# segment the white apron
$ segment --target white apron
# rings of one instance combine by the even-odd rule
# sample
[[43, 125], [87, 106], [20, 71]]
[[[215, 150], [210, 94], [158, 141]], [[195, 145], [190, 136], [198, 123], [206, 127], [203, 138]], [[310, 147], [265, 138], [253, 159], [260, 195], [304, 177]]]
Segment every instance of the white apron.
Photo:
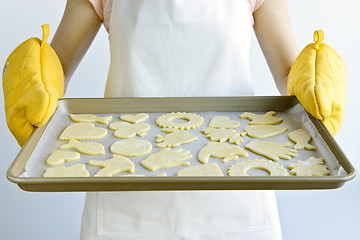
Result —
[[[249, 51], [252, 27], [248, 0], [114, 0], [110, 24], [110, 35], [111, 63], [104, 97], [186, 96], [225, 96], [254, 95], [250, 79], [249, 62]], [[276, 240], [281, 239], [280, 227], [274, 191], [165, 191], [163, 192], [107, 192], [87, 194], [83, 217], [81, 240], [112, 240], [116, 239], [157, 240], [222, 240], [257, 239]]]

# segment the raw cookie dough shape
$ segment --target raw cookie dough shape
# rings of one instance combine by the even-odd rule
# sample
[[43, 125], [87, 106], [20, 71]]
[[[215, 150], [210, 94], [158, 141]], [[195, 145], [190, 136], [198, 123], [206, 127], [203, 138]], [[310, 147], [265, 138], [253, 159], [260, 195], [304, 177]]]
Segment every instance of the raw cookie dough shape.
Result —
[[108, 124], [108, 123], [112, 118], [112, 116], [108, 116], [100, 117], [94, 115], [88, 114], [70, 114], [70, 117], [72, 121], [77, 122], [89, 123], [96, 122], [103, 124]]
[[245, 118], [251, 120], [249, 123], [251, 125], [267, 125], [278, 124], [282, 122], [283, 120], [282, 118], [278, 118], [272, 117], [276, 114], [275, 113], [274, 111], [270, 111], [263, 115], [260, 115], [252, 113], [246, 112], [240, 115], [240, 118]]
[[266, 157], [274, 161], [278, 161], [280, 158], [288, 160], [292, 157], [296, 157], [296, 152], [298, 151], [287, 147], [291, 147], [291, 143], [279, 143], [273, 142], [256, 140], [256, 139], [245, 145], [245, 148], [250, 150], [258, 154]]
[[170, 148], [166, 148], [158, 152], [153, 154], [146, 158], [145, 160], [141, 161], [141, 164], [146, 168], [152, 171], [155, 171], [159, 169], [165, 168], [169, 168], [184, 165], [190, 165], [190, 162], [185, 160], [193, 158], [189, 151], [184, 151], [181, 149], [177, 149], [171, 150]]
[[254, 159], [256, 160], [249, 160], [241, 162], [239, 162], [230, 166], [228, 170], [228, 175], [231, 176], [248, 176], [247, 171], [254, 168], [266, 170], [269, 174], [271, 176], [288, 176], [289, 174], [284, 167], [283, 167], [277, 163], [268, 160], [264, 160], [264, 159], [260, 160]]
[[117, 154], [124, 156], [129, 156], [133, 157], [145, 155], [152, 151], [152, 145], [149, 141], [142, 139], [124, 139], [126, 140], [121, 140], [116, 142], [111, 145], [110, 150], [112, 153]]
[[173, 128], [165, 128], [161, 131], [168, 133], [170, 133], [165, 136], [157, 135], [156, 138], [157, 147], [160, 148], [181, 146], [179, 145], [184, 144], [192, 142], [198, 139], [198, 137], [191, 134], [184, 130], [180, 130]]
[[56, 150], [52, 153], [51, 153], [49, 157], [47, 158], [46, 163], [49, 165], [59, 165], [65, 162], [66, 161], [74, 161], [80, 159], [80, 155], [78, 152], [66, 151]]
[[245, 127], [245, 131], [247, 135], [253, 138], [265, 138], [273, 136], [278, 135], [287, 131], [288, 129], [287, 127], [283, 126], [263, 125], [253, 125]]
[[203, 163], [207, 163], [208, 161], [210, 156], [218, 158], [223, 158], [223, 162], [226, 162], [232, 160], [237, 160], [239, 155], [245, 157], [249, 154], [237, 146], [224, 143], [214, 142], [208, 142], [206, 146], [201, 149], [198, 156], [198, 160]]
[[212, 118], [209, 124], [209, 127], [214, 128], [227, 128], [225, 129], [237, 128], [240, 126], [240, 122], [234, 120], [230, 120], [230, 118], [225, 116], [216, 116]]
[[209, 164], [203, 164], [195, 166], [184, 168], [178, 171], [177, 176], [223, 176], [223, 175], [217, 163], [211, 163]]
[[231, 143], [238, 144], [244, 141], [243, 140], [241, 137], [242, 133], [239, 133], [234, 130], [234, 129], [214, 128], [209, 127], [200, 131], [205, 134], [208, 139], [209, 137], [211, 141], [216, 141], [223, 142], [228, 141]]
[[149, 130], [150, 129], [150, 125], [146, 123], [138, 123], [132, 124], [125, 122], [117, 122], [113, 123], [108, 127], [112, 130], [116, 130], [113, 135], [119, 138], [130, 138], [136, 136], [136, 135], [141, 136], [145, 136]]
[[133, 162], [127, 158], [123, 156], [114, 154], [112, 158], [107, 160], [103, 160], [99, 161], [95, 160], [91, 160], [89, 161], [89, 165], [94, 166], [99, 166], [104, 168], [100, 170], [93, 176], [96, 177], [110, 177], [118, 173], [127, 171], [128, 172], [134, 172], [135, 170], [135, 166]]
[[95, 125], [91, 123], [74, 123], [65, 128], [65, 129], [61, 134], [59, 138], [59, 140], [66, 141], [73, 139], [78, 140], [87, 140], [98, 139], [103, 137], [107, 135], [107, 130], [103, 128], [93, 126]]
[[317, 158], [311, 157], [306, 160], [300, 160], [295, 163], [290, 163], [288, 166], [289, 169], [292, 169], [290, 173], [291, 173], [298, 176], [325, 176], [330, 174], [326, 165], [324, 165], [324, 159], [322, 158]]
[[[180, 130], [187, 129], [193, 129], [201, 126], [204, 122], [204, 118], [196, 114], [190, 113], [180, 112], [176, 112], [178, 113], [173, 113], [165, 114], [161, 116], [156, 119], [156, 123], [159, 127], [168, 128], [175, 128]], [[177, 123], [172, 121], [175, 120], [178, 119], [187, 120], [187, 122], [181, 123]]]
[[89, 177], [89, 173], [86, 169], [84, 164], [77, 164], [67, 167], [63, 167], [47, 168], [43, 176], [44, 177]]
[[80, 142], [74, 139], [71, 139], [69, 142], [61, 146], [60, 145], [60, 149], [68, 149], [73, 148], [79, 151], [80, 153], [92, 155], [101, 155], [105, 154], [105, 150], [103, 145], [99, 143], [95, 142]]
[[298, 129], [298, 130], [293, 131], [288, 134], [288, 138], [295, 143], [297, 143], [294, 145], [294, 149], [299, 150], [303, 149], [312, 150], [316, 150], [316, 147], [308, 143], [309, 142], [310, 142], [312, 138], [308, 132], [302, 129]]
[[145, 113], [139, 113], [134, 115], [132, 114], [127, 114], [120, 116], [120, 119], [124, 121], [132, 123], [136, 123], [144, 121], [149, 118], [149, 115]]

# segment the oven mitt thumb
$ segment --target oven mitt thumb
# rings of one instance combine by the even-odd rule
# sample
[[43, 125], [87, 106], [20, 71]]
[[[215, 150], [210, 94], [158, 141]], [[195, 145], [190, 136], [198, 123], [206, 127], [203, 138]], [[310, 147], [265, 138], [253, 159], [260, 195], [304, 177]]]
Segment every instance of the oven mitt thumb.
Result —
[[329, 132], [334, 135], [338, 132], [342, 124], [343, 120], [346, 94], [347, 78], [345, 67], [341, 58], [335, 50], [327, 44], [322, 42], [324, 38], [324, 34], [322, 30], [317, 30], [314, 34], [315, 43], [308, 44], [302, 51], [297, 58], [291, 68], [288, 79], [288, 91], [289, 95], [295, 95], [299, 101], [304, 107], [307, 112], [323, 122]]
[[64, 76], [62, 66], [55, 52], [46, 41], [50, 33], [49, 25], [42, 25], [43, 35], [43, 39], [31, 38], [20, 44], [10, 55], [6, 61], [3, 71], [3, 85], [5, 108], [6, 118], [7, 124], [10, 130], [15, 137], [20, 146], [22, 146], [36, 127], [45, 124], [55, 111], [58, 99], [62, 98], [64, 90]]

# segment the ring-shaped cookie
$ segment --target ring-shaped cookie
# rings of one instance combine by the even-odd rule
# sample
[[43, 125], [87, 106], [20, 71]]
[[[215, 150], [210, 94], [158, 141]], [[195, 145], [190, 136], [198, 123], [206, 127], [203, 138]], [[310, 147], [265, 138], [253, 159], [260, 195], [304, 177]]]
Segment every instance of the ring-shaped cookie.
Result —
[[[204, 122], [204, 118], [196, 114], [190, 113], [180, 112], [176, 112], [178, 113], [171, 113], [163, 115], [157, 118], [156, 123], [159, 127], [168, 128], [175, 128], [180, 130], [187, 129], [193, 129], [201, 126]], [[175, 120], [178, 119], [187, 120], [187, 122], [181, 123], [177, 123], [172, 121]]]
[[255, 159], [256, 160], [249, 160], [241, 162], [234, 164], [229, 167], [228, 172], [229, 176], [248, 176], [247, 171], [254, 168], [266, 170], [269, 174], [271, 176], [287, 176], [290, 174], [286, 171], [287, 170], [277, 163], [272, 161], [261, 159], [263, 160], [259, 160]]

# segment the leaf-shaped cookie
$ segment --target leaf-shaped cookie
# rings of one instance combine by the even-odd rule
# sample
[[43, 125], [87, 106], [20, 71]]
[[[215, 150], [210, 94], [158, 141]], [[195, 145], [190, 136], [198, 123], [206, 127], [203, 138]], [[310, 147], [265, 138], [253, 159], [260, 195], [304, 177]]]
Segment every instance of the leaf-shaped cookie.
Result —
[[292, 169], [290, 173], [291, 173], [298, 176], [325, 176], [330, 174], [326, 165], [324, 165], [324, 159], [322, 158], [316, 158], [312, 157], [305, 160], [300, 160], [295, 163], [290, 163], [288, 166], [289, 169]]
[[277, 135], [287, 131], [288, 129], [287, 127], [283, 126], [263, 125], [253, 125], [245, 127], [245, 131], [247, 134], [249, 136], [253, 138], [265, 138]]
[[213, 128], [210, 127], [200, 131], [202, 132], [212, 141], [216, 141], [223, 142], [228, 141], [231, 143], [238, 144], [241, 142], [243, 142], [243, 139], [241, 137], [242, 133], [239, 133], [234, 130], [234, 129], [214, 128]]
[[133, 162], [127, 158], [126, 157], [114, 154], [112, 158], [107, 160], [98, 161], [94, 160], [89, 160], [89, 165], [96, 166], [100, 166], [104, 168], [102, 169], [95, 174], [94, 177], [110, 177], [113, 175], [118, 173], [127, 171], [128, 172], [134, 172], [135, 170], [135, 166]]
[[195, 166], [184, 168], [178, 171], [177, 176], [223, 176], [223, 175], [217, 163], [211, 163], [209, 164], [203, 164]]
[[262, 115], [246, 112], [240, 115], [240, 118], [245, 118], [250, 120], [252, 121], [248, 123], [251, 125], [269, 125], [281, 123], [284, 120], [281, 118], [276, 118], [274, 117], [275, 113], [274, 111], [270, 111], [263, 115]]
[[63, 167], [47, 168], [43, 176], [46, 177], [89, 177], [89, 173], [86, 169], [84, 164], [77, 164], [67, 167]]
[[256, 140], [252, 140], [252, 141], [245, 145], [245, 148], [250, 150], [258, 154], [266, 157], [274, 161], [278, 161], [279, 159], [280, 158], [289, 160], [292, 157], [296, 157], [296, 150], [289, 148], [292, 145], [289, 143], [280, 143], [265, 141]]
[[210, 156], [218, 158], [223, 158], [223, 162], [226, 162], [232, 160], [237, 160], [238, 156], [242, 156], [246, 157], [248, 155], [247, 152], [243, 151], [239, 146], [227, 144], [228, 143], [212, 142], [208, 142], [206, 146], [201, 149], [198, 156], [198, 160], [203, 163], [207, 163], [209, 159]]
[[158, 152], [153, 154], [146, 158], [145, 160], [141, 161], [141, 164], [146, 168], [152, 171], [154, 171], [163, 168], [167, 168], [174, 167], [182, 165], [190, 165], [190, 161], [184, 161], [193, 157], [192, 156], [189, 151], [184, 151], [181, 149], [177, 149], [171, 150], [170, 148], [166, 148]]
[[230, 120], [230, 118], [225, 116], [216, 116], [212, 118], [209, 124], [209, 127], [214, 128], [225, 128], [227, 129], [232, 128], [236, 128], [240, 126], [240, 122], [239, 122], [235, 120]]
[[310, 142], [312, 138], [308, 132], [302, 129], [298, 129], [298, 130], [293, 131], [288, 134], [288, 138], [292, 141], [296, 143], [294, 146], [294, 149], [298, 150], [305, 149], [312, 150], [316, 150], [316, 147], [308, 143], [309, 142]]
[[136, 123], [144, 121], [147, 119], [148, 119], [149, 115], [145, 113], [139, 113], [134, 115], [132, 114], [127, 114], [120, 116], [120, 118], [121, 120], [133, 123]]
[[70, 114], [70, 118], [75, 122], [82, 122], [86, 123], [97, 122], [103, 124], [108, 124], [108, 123], [112, 118], [112, 116], [99, 117], [94, 115], [88, 114]]
[[130, 138], [136, 136], [136, 135], [141, 136], [145, 136], [149, 130], [150, 129], [150, 125], [146, 123], [138, 123], [132, 124], [125, 122], [117, 122], [113, 123], [108, 127], [112, 130], [116, 130], [113, 135], [119, 138]]
[[170, 133], [165, 136], [163, 136], [157, 135], [156, 140], [157, 144], [156, 146], [160, 148], [167, 147], [175, 147], [184, 144], [192, 142], [198, 139], [198, 137], [191, 134], [184, 130], [180, 130], [173, 128], [166, 128], [161, 130], [164, 132]]
[[101, 155], [105, 154], [105, 150], [103, 145], [101, 143], [93, 142], [80, 142], [74, 139], [71, 139], [68, 143], [61, 146], [60, 145], [60, 149], [68, 149], [72, 148], [76, 149], [81, 153], [92, 155]]
[[103, 137], [107, 135], [107, 130], [103, 128], [93, 126], [95, 125], [91, 123], [74, 123], [65, 128], [65, 129], [61, 134], [59, 138], [59, 140], [65, 141], [73, 139], [78, 140], [85, 140], [98, 139]]
[[54, 152], [50, 154], [46, 161], [48, 165], [59, 165], [65, 162], [66, 161], [74, 161], [80, 159], [80, 154], [77, 152], [67, 151], [55, 150]]

